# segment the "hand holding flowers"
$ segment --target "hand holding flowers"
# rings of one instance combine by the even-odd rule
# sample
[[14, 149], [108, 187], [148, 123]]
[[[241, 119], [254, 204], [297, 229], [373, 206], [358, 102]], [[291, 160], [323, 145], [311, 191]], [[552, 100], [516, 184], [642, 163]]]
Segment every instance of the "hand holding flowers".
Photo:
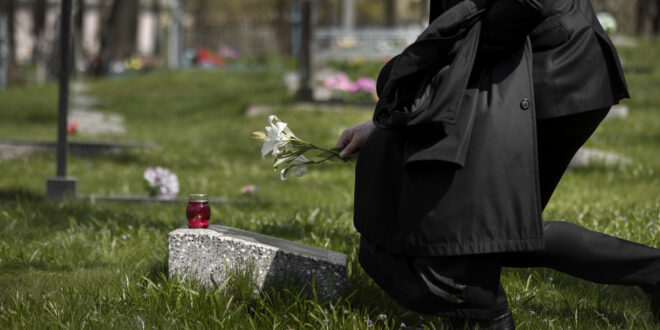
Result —
[[345, 157], [353, 154], [361, 148], [375, 128], [375, 125], [371, 119], [351, 127], [343, 131], [336, 145], [336, 147], [343, 151], [340, 152], [340, 157], [345, 158]]
[[327, 161], [340, 160], [347, 161], [351, 158], [344, 158], [339, 155], [342, 148], [327, 149], [318, 147], [297, 137], [291, 130], [286, 123], [281, 121], [276, 116], [272, 115], [269, 118], [269, 126], [266, 127], [266, 133], [262, 132], [252, 132], [253, 138], [264, 142], [261, 152], [264, 159], [270, 153], [274, 158], [273, 168], [276, 169], [282, 168], [280, 172], [280, 177], [283, 181], [292, 173], [296, 176], [300, 177], [307, 172], [307, 165], [318, 164]]

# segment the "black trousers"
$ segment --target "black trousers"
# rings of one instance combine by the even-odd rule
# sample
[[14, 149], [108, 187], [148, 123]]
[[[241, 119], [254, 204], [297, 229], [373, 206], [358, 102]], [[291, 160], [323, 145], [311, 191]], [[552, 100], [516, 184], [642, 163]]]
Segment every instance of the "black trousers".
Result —
[[[365, 270], [379, 286], [403, 306], [415, 311], [432, 315], [487, 320], [502, 314], [508, 307], [505, 293], [500, 283], [501, 267], [548, 267], [587, 280], [600, 283], [646, 287], [660, 284], [660, 250], [590, 230], [571, 223], [555, 221], [543, 221], [544, 251], [530, 253], [506, 253], [441, 257], [428, 257], [395, 255], [383, 248], [362, 239], [360, 249], [359, 260]], [[573, 156], [595, 130], [610, 108], [589, 111], [573, 115], [537, 121], [539, 172], [542, 203], [545, 207]]]

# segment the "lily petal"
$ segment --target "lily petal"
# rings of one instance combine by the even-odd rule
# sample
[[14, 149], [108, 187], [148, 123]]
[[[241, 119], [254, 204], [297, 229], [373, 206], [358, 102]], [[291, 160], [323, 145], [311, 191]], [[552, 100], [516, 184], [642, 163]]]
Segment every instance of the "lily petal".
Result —
[[285, 130], [287, 127], [287, 123], [281, 122], [279, 122], [276, 124], [276, 128], [279, 134], [282, 134]]
[[280, 179], [284, 181], [284, 179], [285, 181], [290, 173], [290, 168], [285, 168], [280, 171]]
[[275, 128], [273, 127], [265, 127], [267, 134], [267, 139], [272, 140], [276, 140], [279, 138], [279, 134]]
[[274, 152], [274, 150], [276, 142], [268, 140], [264, 142], [264, 143], [261, 150], [262, 155], [262, 159], [265, 159], [266, 155], [267, 155], [272, 152]]
[[270, 115], [268, 121], [269, 119], [269, 124], [274, 127], [276, 125], [272, 122], [274, 121], [278, 121], [279, 123], [279, 119], [278, 117], [274, 115]]

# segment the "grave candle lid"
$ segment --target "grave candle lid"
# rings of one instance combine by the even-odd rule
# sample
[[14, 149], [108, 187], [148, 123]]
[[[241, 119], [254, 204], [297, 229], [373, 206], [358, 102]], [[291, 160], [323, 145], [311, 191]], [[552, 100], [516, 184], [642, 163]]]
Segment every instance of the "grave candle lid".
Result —
[[188, 201], [191, 202], [199, 202], [197, 203], [207, 202], [209, 201], [208, 196], [208, 194], [189, 194], [188, 197]]

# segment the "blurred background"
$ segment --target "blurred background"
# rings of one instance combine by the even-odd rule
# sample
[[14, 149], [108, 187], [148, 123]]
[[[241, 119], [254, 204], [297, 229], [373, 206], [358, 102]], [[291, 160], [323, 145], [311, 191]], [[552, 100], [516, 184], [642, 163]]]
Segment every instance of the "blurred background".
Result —
[[[375, 79], [384, 63], [415, 40], [428, 21], [429, 0], [72, 0], [70, 89], [60, 94], [60, 0], [0, 0], [0, 329], [31, 328], [265, 328], [298, 329], [431, 328], [431, 320], [405, 310], [386, 296], [364, 273], [356, 260], [359, 235], [353, 227], [354, 162], [336, 162], [310, 167], [307, 175], [282, 181], [270, 158], [261, 159], [261, 142], [250, 139], [250, 132], [262, 131], [274, 113], [300, 137], [321, 147], [333, 148], [342, 130], [371, 118], [375, 100]], [[600, 20], [618, 48], [632, 97], [616, 106], [574, 159], [542, 217], [569, 222], [658, 248], [660, 240], [660, 0], [592, 0]], [[254, 298], [252, 289], [221, 295], [167, 279], [167, 234], [185, 223], [186, 196], [192, 193], [209, 193], [212, 209], [211, 223], [249, 230], [348, 254], [351, 293], [339, 302], [310, 301], [292, 290]], [[641, 290], [588, 283], [545, 269], [504, 270], [503, 281], [519, 329], [656, 329]], [[74, 185], [75, 198], [59, 203], [48, 202], [47, 185], [66, 176]], [[69, 154], [55, 145], [65, 139]], [[152, 181], [154, 172], [164, 175], [160, 183]]]
[[[428, 23], [430, 1], [420, 0], [71, 0], [71, 20], [70, 73], [72, 81], [65, 123], [72, 153], [142, 150], [133, 156], [158, 158], [169, 153], [165, 148], [190, 143], [186, 140], [211, 136], [213, 132], [194, 133], [185, 125], [173, 136], [182, 114], [207, 118], [206, 124], [241, 125], [250, 130], [244, 118], [265, 118], [268, 114], [296, 113], [294, 122], [303, 117], [302, 112], [316, 111], [328, 116], [329, 132], [312, 134], [330, 146], [348, 123], [367, 118], [376, 102], [375, 79], [383, 64], [414, 41]], [[20, 159], [36, 150], [52, 148], [57, 131], [58, 105], [56, 93], [61, 72], [61, 0], [2, 0], [0, 7], [0, 160]], [[600, 21], [618, 48], [631, 89], [635, 111], [657, 107], [654, 88], [658, 76], [656, 68], [660, 27], [660, 0], [593, 0]], [[628, 118], [630, 104], [626, 103], [612, 110], [611, 118]], [[113, 184], [100, 184], [94, 178], [88, 191], [117, 190]], [[595, 154], [602, 159], [630, 160], [625, 155]], [[253, 151], [233, 144], [237, 156]], [[142, 191], [129, 185], [122, 186], [121, 191], [129, 193]]]
[[[428, 6], [427, 1], [411, 0], [325, 0], [309, 2], [313, 9], [305, 11], [305, 1], [273, 0], [140, 0], [73, 0], [73, 34], [75, 72], [87, 76], [101, 76], [121, 74], [128, 70], [137, 70], [163, 67], [176, 68], [187, 68], [195, 65], [218, 66], [228, 65], [239, 60], [265, 60], [268, 56], [300, 57], [304, 46], [303, 25], [308, 18], [317, 29], [311, 40], [326, 51], [333, 46], [351, 48], [356, 38], [365, 39], [364, 33], [370, 34], [372, 42], [384, 33], [377, 29], [355, 31], [357, 27], [396, 27], [398, 35], [377, 45], [384, 52], [388, 46], [387, 42], [402, 42], [415, 37], [427, 18]], [[0, 19], [3, 23], [0, 37], [5, 53], [2, 62], [7, 64], [8, 84], [42, 83], [57, 75], [59, 41], [57, 37], [60, 23], [60, 0], [3, 0], [0, 9]], [[347, 36], [353, 36], [352, 40], [341, 40]], [[375, 55], [363, 48], [364, 54]]]
[[[324, 0], [312, 1], [290, 0], [73, 0], [73, 35], [75, 74], [98, 77], [156, 68], [188, 68], [192, 66], [223, 66], [260, 60], [264, 61], [273, 56], [299, 59], [310, 42], [317, 59], [360, 57], [387, 57], [395, 54], [413, 40], [426, 23], [428, 15], [428, 0]], [[4, 86], [11, 85], [41, 84], [57, 76], [59, 47], [60, 0], [3, 0], [0, 6], [0, 60]], [[593, 4], [597, 12], [610, 12], [617, 25], [618, 32], [652, 37], [660, 32], [660, 0], [594, 0]], [[306, 23], [315, 29], [311, 34], [304, 33]], [[307, 1], [312, 8], [304, 8]]]

